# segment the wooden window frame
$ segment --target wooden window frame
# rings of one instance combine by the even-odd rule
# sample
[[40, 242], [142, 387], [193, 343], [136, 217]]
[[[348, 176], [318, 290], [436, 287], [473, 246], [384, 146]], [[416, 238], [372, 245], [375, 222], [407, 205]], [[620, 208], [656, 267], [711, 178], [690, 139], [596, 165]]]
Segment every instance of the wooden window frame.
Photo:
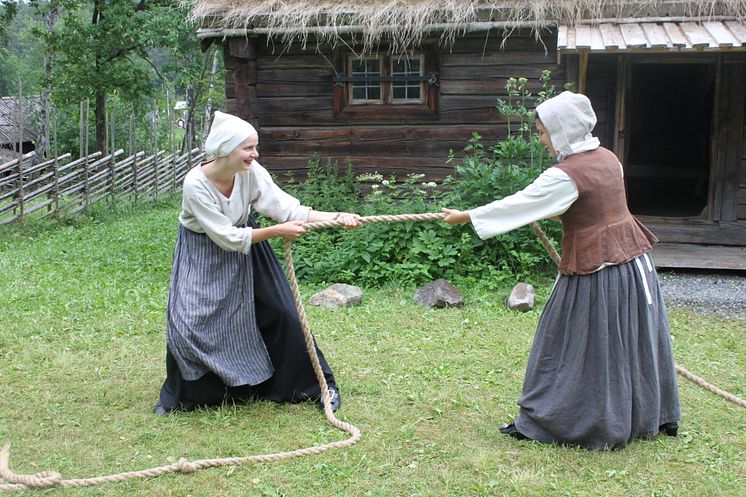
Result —
[[[392, 89], [392, 84], [381, 84], [381, 100], [376, 102], [353, 102], [351, 96], [351, 83], [339, 79], [350, 73], [353, 54], [348, 50], [337, 48], [335, 54], [334, 114], [337, 118], [415, 119], [432, 119], [438, 117], [439, 82], [438, 77], [438, 60], [434, 47], [426, 47], [413, 53], [421, 56], [421, 74], [436, 77], [435, 82], [423, 82], [419, 101], [393, 100]], [[387, 76], [393, 56], [382, 53], [369, 56], [378, 57], [381, 62], [381, 69], [386, 68], [383, 77]]]
[[[345, 82], [348, 100], [348, 105], [370, 105], [383, 104], [385, 103], [385, 99], [389, 95], [385, 95], [386, 85], [381, 82], [378, 82], [379, 99], [355, 99], [353, 93], [352, 82]], [[383, 76], [386, 72], [385, 67], [386, 61], [384, 56], [379, 55], [375, 56], [369, 56], [361, 57], [359, 60], [365, 61], [374, 60], [378, 62], [379, 70], [379, 75]], [[353, 57], [347, 56], [345, 63], [345, 75], [353, 75], [352, 65], [355, 60]]]

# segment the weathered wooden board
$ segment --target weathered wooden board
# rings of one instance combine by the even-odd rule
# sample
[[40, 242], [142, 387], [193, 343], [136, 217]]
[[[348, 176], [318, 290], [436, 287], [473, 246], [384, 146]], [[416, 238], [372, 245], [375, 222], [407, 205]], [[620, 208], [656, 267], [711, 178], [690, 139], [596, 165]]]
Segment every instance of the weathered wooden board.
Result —
[[746, 271], [746, 247], [721, 246], [716, 245], [679, 244], [673, 243], [659, 243], [654, 246], [652, 254], [656, 266], [660, 268], [720, 269]]
[[440, 67], [462, 66], [501, 65], [534, 64], [556, 64], [556, 58], [542, 49], [541, 50], [505, 51], [497, 51], [481, 52], [472, 54], [466, 53], [453, 53], [445, 52], [440, 54]]
[[311, 156], [315, 153], [325, 156], [367, 155], [376, 156], [383, 155], [417, 157], [438, 157], [445, 160], [450, 149], [460, 153], [467, 144], [473, 132], [479, 133], [483, 138], [483, 143], [486, 147], [493, 143], [506, 132], [506, 125], [488, 126], [424, 126], [375, 127], [303, 128], [262, 128], [260, 135], [260, 143], [261, 153], [276, 159], [283, 156]]
[[641, 216], [636, 216], [664, 243], [710, 244], [715, 243], [726, 245], [746, 246], [746, 223], [740, 222], [726, 222], [716, 223], [697, 218], [668, 218]]

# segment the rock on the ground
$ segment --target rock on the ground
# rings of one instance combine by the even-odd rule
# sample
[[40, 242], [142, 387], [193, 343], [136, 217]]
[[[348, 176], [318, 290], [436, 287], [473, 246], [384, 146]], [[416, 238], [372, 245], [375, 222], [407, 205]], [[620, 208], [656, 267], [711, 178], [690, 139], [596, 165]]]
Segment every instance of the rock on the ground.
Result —
[[339, 283], [332, 285], [326, 289], [313, 295], [309, 300], [309, 304], [314, 306], [330, 308], [336, 308], [349, 307], [358, 305], [362, 302], [363, 292], [361, 288], [356, 286]]
[[519, 283], [514, 286], [508, 299], [508, 307], [513, 310], [525, 312], [533, 309], [535, 302], [535, 290], [532, 285], [525, 283]]
[[432, 308], [455, 307], [463, 306], [464, 302], [463, 296], [455, 286], [443, 279], [438, 279], [416, 290], [413, 299], [416, 304], [422, 306]]

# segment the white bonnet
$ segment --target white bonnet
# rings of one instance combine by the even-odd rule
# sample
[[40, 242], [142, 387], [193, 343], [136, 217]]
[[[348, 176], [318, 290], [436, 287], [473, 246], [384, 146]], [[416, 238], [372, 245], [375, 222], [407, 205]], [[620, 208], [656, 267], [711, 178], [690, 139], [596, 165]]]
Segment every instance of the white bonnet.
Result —
[[223, 157], [228, 155], [239, 145], [250, 136], [257, 133], [254, 127], [249, 123], [233, 115], [217, 111], [216, 110], [209, 134], [205, 142], [205, 151], [208, 156]]
[[598, 139], [593, 137], [591, 132], [598, 121], [590, 101], [585, 95], [565, 91], [551, 98], [538, 105], [536, 109], [537, 116], [543, 124], [551, 140], [554, 149], [557, 153], [557, 159], [561, 161], [566, 157], [573, 154], [598, 148], [599, 144]]

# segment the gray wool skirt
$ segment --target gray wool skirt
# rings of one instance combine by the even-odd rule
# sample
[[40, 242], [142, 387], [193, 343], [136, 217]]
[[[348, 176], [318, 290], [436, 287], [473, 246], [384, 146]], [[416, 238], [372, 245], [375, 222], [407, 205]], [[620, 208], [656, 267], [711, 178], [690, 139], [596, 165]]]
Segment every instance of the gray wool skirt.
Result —
[[528, 362], [522, 393], [519, 399], [520, 412], [515, 421], [516, 428], [529, 438], [543, 442], [578, 445], [588, 449], [620, 449], [636, 438], [647, 438], [657, 435], [662, 424], [679, 421], [680, 413], [677, 383], [668, 322], [656, 272], [650, 256], [645, 254], [634, 260], [620, 265], [610, 266], [588, 275], [560, 275], [541, 316]]

